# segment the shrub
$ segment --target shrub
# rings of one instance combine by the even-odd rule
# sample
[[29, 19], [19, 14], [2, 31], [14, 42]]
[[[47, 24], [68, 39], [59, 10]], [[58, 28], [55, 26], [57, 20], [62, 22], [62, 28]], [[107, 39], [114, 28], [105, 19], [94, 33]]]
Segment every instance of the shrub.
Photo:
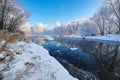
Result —
[[1, 30], [0, 33], [0, 40], [4, 40], [9, 33], [8, 30]]
[[14, 59], [13, 58], [13, 53], [7, 48], [7, 44], [10, 43], [12, 43], [20, 39], [21, 37], [19, 33], [10, 33], [6, 30], [1, 30], [0, 33], [0, 39], [5, 41], [5, 44], [4, 42], [0, 48], [0, 51], [5, 51], [6, 53], [6, 54], [10, 55], [10, 60]]
[[20, 39], [20, 37], [19, 33], [11, 33], [7, 35], [5, 39], [6, 43], [10, 43], [15, 42], [15, 41]]

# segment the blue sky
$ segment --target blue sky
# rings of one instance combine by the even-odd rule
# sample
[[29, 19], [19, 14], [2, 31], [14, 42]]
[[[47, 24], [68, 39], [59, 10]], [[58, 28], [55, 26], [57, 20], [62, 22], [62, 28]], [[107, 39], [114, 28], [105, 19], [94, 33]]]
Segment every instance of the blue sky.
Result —
[[23, 8], [30, 11], [29, 21], [32, 26], [38, 23], [43, 23], [48, 25], [49, 26], [54, 26], [56, 22], [58, 22], [62, 23], [62, 24], [67, 22], [70, 21], [78, 19], [87, 18], [92, 17], [96, 10], [101, 6], [102, 2], [102, 0], [24, 0], [20, 3]]

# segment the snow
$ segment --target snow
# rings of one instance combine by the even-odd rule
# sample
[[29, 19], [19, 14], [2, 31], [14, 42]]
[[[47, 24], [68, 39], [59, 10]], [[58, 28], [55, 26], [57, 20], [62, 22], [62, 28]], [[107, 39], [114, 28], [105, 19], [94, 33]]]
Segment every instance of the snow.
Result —
[[116, 34], [118, 35], [110, 34], [106, 34], [108, 35], [100, 36], [101, 35], [97, 36], [87, 37], [89, 39], [96, 39], [100, 40], [113, 41], [120, 42], [120, 35]]
[[79, 48], [71, 48], [71, 50], [77, 50]]
[[67, 37], [71, 38], [84, 38], [82, 36], [76, 35], [71, 35]]
[[[49, 55], [48, 51], [41, 46], [38, 45], [34, 43], [26, 43], [21, 41], [21, 42], [12, 43], [7, 45], [10, 50], [14, 55], [14, 57], [12, 61], [6, 60], [8, 59], [7, 57], [5, 62], [0, 64], [0, 71], [3, 77], [3, 80], [77, 80], [77, 79], [72, 77], [64, 67], [58, 62], [57, 61], [56, 59]], [[0, 52], [2, 54], [6, 53], [4, 52]], [[0, 56], [3, 57], [3, 55]]]
[[117, 35], [113, 34], [107, 34], [103, 36], [99, 35], [95, 36], [89, 36], [81, 37], [83, 36], [74, 35], [68, 36], [71, 38], [80, 38], [81, 39], [82, 38], [87, 39], [91, 39], [100, 40], [111, 41], [120, 42], [120, 34], [115, 34]]

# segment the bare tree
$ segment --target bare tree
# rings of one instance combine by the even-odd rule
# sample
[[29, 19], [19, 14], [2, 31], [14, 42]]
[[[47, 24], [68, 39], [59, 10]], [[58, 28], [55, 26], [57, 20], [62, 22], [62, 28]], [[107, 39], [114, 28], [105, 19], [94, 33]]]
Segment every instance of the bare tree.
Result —
[[117, 33], [120, 33], [120, 0], [105, 0], [105, 3], [110, 6], [110, 7], [114, 14], [112, 18], [112, 22], [118, 27], [118, 29]]
[[17, 4], [15, 0], [0, 0], [0, 30], [8, 30], [10, 32], [14, 31], [20, 27], [20, 26], [26, 22], [26, 16], [27, 18], [26, 14], [27, 15], [25, 11]]
[[107, 7], [104, 5], [102, 5], [97, 12], [98, 13], [95, 13], [92, 19], [93, 19], [93, 20], [97, 25], [99, 29], [101, 35], [104, 35], [106, 31], [106, 23], [108, 19], [107, 20], [108, 14]]

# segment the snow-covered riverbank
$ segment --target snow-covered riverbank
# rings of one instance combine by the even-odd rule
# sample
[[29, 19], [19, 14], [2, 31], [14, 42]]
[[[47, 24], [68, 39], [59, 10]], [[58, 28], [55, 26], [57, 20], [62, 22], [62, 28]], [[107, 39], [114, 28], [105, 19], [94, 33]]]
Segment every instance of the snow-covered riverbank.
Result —
[[117, 35], [110, 34], [102, 36], [97, 36], [87, 37], [85, 38], [92, 39], [96, 39], [100, 40], [113, 41], [120, 42], [120, 35]]
[[77, 80], [77, 79], [72, 77], [68, 72], [59, 62], [49, 55], [48, 51], [41, 46], [38, 45], [33, 43], [17, 42], [18, 43], [13, 43], [8, 45], [8, 47], [13, 54], [14, 54], [13, 58], [15, 58], [11, 61], [9, 61], [9, 56], [5, 56], [6, 54], [6, 52], [0, 52], [0, 59], [2, 59], [5, 57], [5, 61], [4, 59], [2, 62], [1, 60], [0, 65], [0, 73], [2, 78], [3, 76], [3, 80]]
[[111, 41], [120, 42], [120, 34], [114, 35], [116, 34], [106, 34], [108, 35], [100, 36], [102, 35], [94, 36], [85, 36], [85, 37], [74, 35], [68, 36], [71, 38], [80, 38], [91, 39], [100, 40]]

